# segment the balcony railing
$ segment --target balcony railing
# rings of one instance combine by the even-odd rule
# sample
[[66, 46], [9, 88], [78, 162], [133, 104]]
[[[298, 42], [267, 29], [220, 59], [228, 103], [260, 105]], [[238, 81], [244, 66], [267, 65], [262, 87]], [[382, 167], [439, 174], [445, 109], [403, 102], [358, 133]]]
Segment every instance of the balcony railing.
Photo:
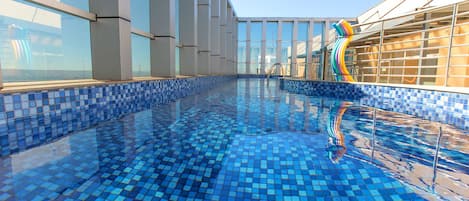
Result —
[[[354, 38], [348, 49], [347, 62], [355, 80], [362, 82], [443, 86], [446, 87], [469, 87], [469, 2], [465, 1], [459, 3], [433, 8], [424, 9], [398, 17], [389, 18], [367, 23], [353, 25], [355, 32]], [[334, 76], [326, 64], [326, 79], [333, 80]]]

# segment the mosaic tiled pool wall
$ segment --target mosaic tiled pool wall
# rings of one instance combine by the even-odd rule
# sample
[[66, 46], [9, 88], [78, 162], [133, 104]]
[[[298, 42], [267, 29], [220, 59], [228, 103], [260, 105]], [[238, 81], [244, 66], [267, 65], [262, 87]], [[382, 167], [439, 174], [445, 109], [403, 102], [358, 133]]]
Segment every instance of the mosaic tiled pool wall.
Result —
[[361, 104], [387, 110], [413, 115], [421, 118], [450, 124], [465, 130], [469, 129], [469, 95], [465, 94], [419, 89], [398, 87], [361, 84], [355, 84], [335, 82], [314, 81], [310, 81], [287, 79], [281, 79], [280, 84], [280, 88], [289, 92], [317, 96], [323, 96], [347, 99], [360, 100]]
[[72, 132], [90, 127], [100, 122], [121, 117], [126, 114], [142, 110], [158, 104], [164, 104], [179, 98], [210, 89], [221, 83], [236, 79], [236, 76], [210, 76], [208, 77], [184, 78], [133, 82], [71, 88], [48, 90], [9, 94], [0, 94], [0, 156], [6, 156], [53, 140]]

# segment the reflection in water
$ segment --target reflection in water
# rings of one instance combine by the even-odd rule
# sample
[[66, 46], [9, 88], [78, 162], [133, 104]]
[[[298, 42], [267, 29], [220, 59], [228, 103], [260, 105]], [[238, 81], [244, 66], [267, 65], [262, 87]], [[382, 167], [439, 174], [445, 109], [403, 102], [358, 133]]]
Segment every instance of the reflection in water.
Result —
[[355, 125], [351, 126], [343, 126], [342, 130], [349, 136], [347, 142], [352, 149], [347, 152], [347, 156], [356, 157], [367, 160], [371, 159], [373, 164], [385, 170], [396, 178], [404, 182], [420, 195], [427, 199], [433, 200], [438, 199], [463, 200], [469, 196], [468, 187], [469, 189], [469, 167], [466, 162], [469, 157], [468, 150], [469, 136], [462, 131], [451, 126], [418, 119], [408, 115], [362, 107], [360, 118], [354, 121]]
[[342, 122], [342, 118], [344, 114], [347, 109], [353, 103], [349, 102], [340, 102], [334, 101], [329, 112], [329, 117], [327, 127], [328, 137], [329, 135], [328, 141], [328, 145], [327, 149], [329, 158], [332, 162], [337, 163], [343, 157], [346, 152], [346, 147], [344, 138], [344, 134], [342, 132], [340, 127]]

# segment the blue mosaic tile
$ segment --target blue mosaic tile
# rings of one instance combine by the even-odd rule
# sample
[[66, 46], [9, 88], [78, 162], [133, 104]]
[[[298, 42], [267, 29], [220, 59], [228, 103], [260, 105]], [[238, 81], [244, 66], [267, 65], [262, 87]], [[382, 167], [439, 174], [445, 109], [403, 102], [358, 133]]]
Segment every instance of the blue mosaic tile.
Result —
[[48, 142], [72, 132], [87, 128], [100, 122], [121, 117], [126, 114], [148, 108], [153, 105], [163, 104], [191, 94], [198, 93], [214, 87], [218, 83], [224, 82], [237, 78], [233, 76], [215, 76], [211, 77], [204, 77], [135, 82], [120, 84], [114, 84], [76, 88], [36, 91], [23, 93], [5, 94], [0, 95], [4, 103], [0, 107], [5, 109], [0, 111], [0, 136], [7, 136], [8, 140], [3, 139], [0, 156], [4, 156]]
[[[438, 157], [437, 169], [433, 169], [438, 127], [432, 122], [407, 115], [364, 106], [357, 102], [351, 102], [333, 98], [307, 96], [278, 90], [278, 83], [274, 81], [268, 84], [265, 79], [241, 79], [227, 82], [216, 88], [155, 105], [92, 125], [88, 128], [78, 127], [79, 131], [57, 137], [52, 141], [0, 158], [0, 200], [301, 200], [462, 200], [469, 197], [466, 189], [469, 172], [465, 164], [469, 157], [467, 150], [469, 139], [466, 132], [449, 125], [440, 125], [445, 132], [440, 140], [441, 148]], [[76, 113], [57, 113], [39, 118], [38, 122], [50, 122], [37, 129], [18, 129], [8, 135], [17, 135], [16, 139], [46, 139], [62, 133], [54, 130], [76, 130], [79, 122], [86, 124], [91, 121], [87, 114], [101, 112], [87, 103], [89, 113], [79, 113], [83, 120], [69, 121], [66, 117], [73, 118]], [[111, 95], [113, 90], [102, 89], [77, 89], [78, 94], [86, 95], [90, 91], [98, 98], [105, 94]], [[27, 123], [32, 119], [12, 122], [12, 126], [30, 127]], [[336, 130], [336, 136], [329, 135], [331, 122]], [[16, 146], [25, 146], [22, 141], [15, 140]], [[335, 149], [331, 146], [341, 146], [345, 149]]]
[[285, 79], [281, 79], [281, 88], [290, 92], [316, 96], [339, 98], [346, 100], [359, 100], [361, 104], [388, 110], [412, 115], [426, 119], [451, 124], [463, 129], [469, 129], [469, 110], [468, 106], [469, 94], [462, 94], [446, 92], [418, 89], [384, 86], [361, 84], [353, 83], [316, 81], [312, 81]]

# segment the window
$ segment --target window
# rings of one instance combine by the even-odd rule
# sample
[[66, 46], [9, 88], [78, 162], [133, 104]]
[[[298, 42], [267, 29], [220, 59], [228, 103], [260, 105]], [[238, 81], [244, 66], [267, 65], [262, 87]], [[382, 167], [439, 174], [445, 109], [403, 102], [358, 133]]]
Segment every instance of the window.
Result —
[[[2, 1], [0, 8], [0, 63], [2, 68], [3, 82], [31, 81], [52, 80], [79, 79], [92, 78], [91, 59], [90, 28], [89, 21], [56, 11], [39, 6], [35, 4], [24, 1]], [[88, 1], [70, 1], [63, 1], [84, 10], [88, 10]]]
[[[151, 76], [150, 63], [150, 39], [137, 35], [133, 34], [131, 35], [132, 65], [132, 72], [134, 77]], [[150, 28], [149, 17], [150, 19], [149, 8], [149, 0], [131, 0], [131, 21], [132, 27], [149, 33]]]

